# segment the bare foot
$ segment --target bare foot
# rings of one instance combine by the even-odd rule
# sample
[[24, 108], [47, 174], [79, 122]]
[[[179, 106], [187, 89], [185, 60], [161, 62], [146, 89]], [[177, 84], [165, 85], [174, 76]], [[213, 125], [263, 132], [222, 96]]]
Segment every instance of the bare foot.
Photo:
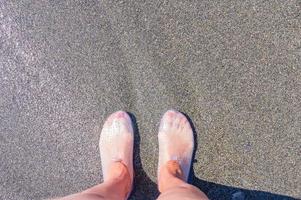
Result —
[[189, 174], [194, 145], [193, 131], [186, 117], [181, 113], [177, 111], [173, 110], [168, 110], [163, 116], [161, 120], [158, 137], [159, 141], [159, 153], [158, 174], [158, 178], [161, 168], [161, 166], [165, 165], [168, 161], [173, 160], [177, 161], [180, 165], [183, 172], [183, 180], [187, 182]]
[[127, 168], [131, 178], [131, 184], [133, 181], [133, 140], [134, 142], [133, 133], [133, 129], [131, 120], [129, 116], [126, 112], [122, 111], [118, 111], [110, 115], [105, 122], [101, 134], [99, 144], [100, 151], [102, 164], [102, 169], [103, 173], [104, 181], [110, 179], [113, 174], [109, 172], [113, 167], [114, 162], [120, 162], [124, 164]]

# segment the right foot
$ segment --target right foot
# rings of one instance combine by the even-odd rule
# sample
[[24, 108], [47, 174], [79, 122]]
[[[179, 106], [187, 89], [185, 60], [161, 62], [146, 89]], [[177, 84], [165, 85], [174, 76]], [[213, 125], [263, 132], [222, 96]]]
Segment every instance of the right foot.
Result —
[[159, 153], [158, 174], [158, 178], [162, 167], [169, 161], [177, 161], [181, 167], [182, 173], [182, 180], [187, 182], [189, 174], [194, 145], [193, 131], [187, 118], [181, 113], [177, 111], [173, 110], [168, 110], [163, 116], [161, 120], [160, 125], [158, 137], [159, 141]]

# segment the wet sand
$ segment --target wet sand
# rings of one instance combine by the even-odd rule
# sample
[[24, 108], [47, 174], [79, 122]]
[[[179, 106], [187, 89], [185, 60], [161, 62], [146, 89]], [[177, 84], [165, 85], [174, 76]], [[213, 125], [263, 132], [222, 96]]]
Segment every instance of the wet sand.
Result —
[[99, 183], [102, 179], [98, 146], [99, 133], [105, 118], [114, 111], [123, 110], [130, 112], [136, 121], [135, 162], [137, 170], [136, 188], [131, 199], [154, 199], [158, 193], [155, 185], [158, 153], [157, 134], [159, 121], [163, 113], [170, 108], [178, 109], [188, 115], [193, 123], [196, 131], [197, 150], [195, 156], [194, 170], [196, 178], [192, 181], [212, 198], [229, 199], [237, 196], [259, 199], [267, 196], [280, 199], [291, 197], [301, 198], [301, 159], [300, 154], [301, 132], [301, 28], [300, 1], [227, 1], [223, 3], [216, 1], [107, 1], [28, 1], [1, 1], [0, 6], [0, 163], [0, 199], [41, 199], [70, 194]]

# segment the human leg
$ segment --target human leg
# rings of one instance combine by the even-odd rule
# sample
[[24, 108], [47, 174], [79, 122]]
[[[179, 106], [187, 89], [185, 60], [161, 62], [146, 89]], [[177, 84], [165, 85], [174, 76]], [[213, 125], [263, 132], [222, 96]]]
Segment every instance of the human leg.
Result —
[[64, 197], [59, 199], [60, 200], [108, 200], [106, 199], [113, 200], [118, 200], [125, 199], [125, 198], [128, 194], [128, 193], [131, 189], [131, 184], [130, 175], [128, 171], [126, 166], [122, 163], [120, 162], [115, 162], [111, 167], [110, 174], [107, 180], [106, 180], [102, 183], [92, 187], [82, 192]]
[[159, 180], [159, 190], [161, 194], [158, 199], [159, 200], [177, 200], [177, 199], [181, 200], [185, 199], [198, 200], [206, 200], [208, 199], [206, 195], [197, 188], [194, 186], [189, 184], [183, 180], [183, 173], [180, 165], [177, 161], [173, 160], [169, 160], [161, 169]]
[[158, 199], [161, 200], [166, 200], [189, 199], [195, 200], [198, 199], [207, 200], [206, 195], [197, 188], [187, 183], [191, 162], [194, 145], [193, 132], [191, 127], [186, 117], [181, 113], [176, 111], [170, 110], [165, 113], [161, 120], [159, 132], [158, 136], [159, 142], [159, 153], [158, 176], [158, 184], [159, 190], [161, 194]]
[[64, 197], [58, 200], [102, 200], [104, 199], [115, 200], [127, 199], [130, 193], [132, 188], [133, 178], [133, 130], [130, 118], [126, 112], [118, 111], [120, 112], [113, 113], [106, 121], [102, 130], [99, 144], [102, 163], [102, 167], [104, 182], [86, 190], [82, 192]]

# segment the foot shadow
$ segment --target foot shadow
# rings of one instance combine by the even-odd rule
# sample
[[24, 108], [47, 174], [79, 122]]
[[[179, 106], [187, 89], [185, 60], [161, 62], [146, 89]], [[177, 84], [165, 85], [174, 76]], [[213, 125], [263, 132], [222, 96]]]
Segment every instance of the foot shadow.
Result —
[[134, 184], [134, 188], [131, 194], [129, 199], [132, 200], [151, 199], [155, 199], [159, 196], [159, 192], [157, 188], [157, 184], [152, 181], [147, 175], [143, 169], [140, 154], [140, 136], [138, 127], [137, 122], [135, 117], [132, 113], [128, 113], [132, 120], [132, 123], [134, 131], [134, 169], [135, 173]]
[[291, 197], [262, 191], [243, 189], [244, 188], [233, 187], [215, 183], [202, 180], [196, 177], [193, 167], [193, 163], [197, 162], [197, 160], [195, 160], [195, 154], [198, 148], [197, 138], [197, 134], [196, 130], [192, 121], [187, 114], [183, 113], [186, 116], [193, 130], [195, 142], [194, 147], [193, 157], [192, 161], [193, 161], [191, 168], [191, 172], [189, 178], [189, 183], [197, 187], [207, 195], [210, 200], [295, 200], [297, 199]]

